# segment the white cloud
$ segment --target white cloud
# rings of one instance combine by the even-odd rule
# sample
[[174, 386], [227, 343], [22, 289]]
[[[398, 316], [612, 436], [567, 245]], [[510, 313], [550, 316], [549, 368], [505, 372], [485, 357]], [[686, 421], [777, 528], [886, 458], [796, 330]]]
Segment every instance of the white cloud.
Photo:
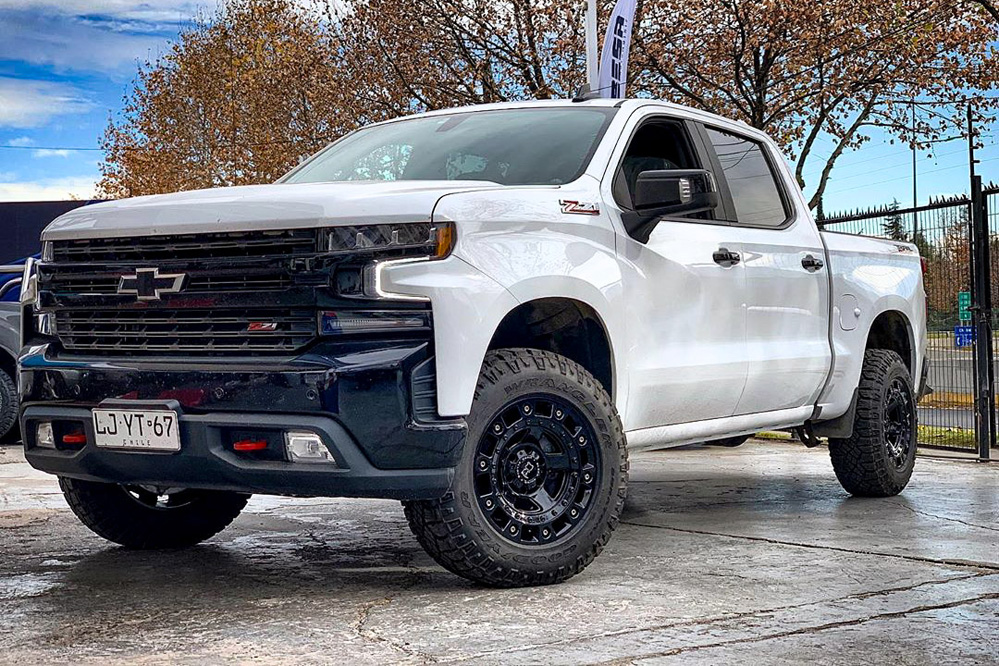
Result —
[[41, 10], [71, 15], [98, 15], [145, 21], [175, 21], [179, 18], [186, 20], [191, 18], [200, 7], [214, 8], [217, 3], [212, 0], [157, 0], [153, 3], [133, 0], [102, 0], [98, 4], [92, 0], [0, 0], [0, 9], [23, 10]]
[[0, 202], [31, 201], [51, 201], [73, 199], [92, 199], [96, 197], [96, 179], [92, 176], [77, 176], [64, 178], [46, 179], [30, 182], [0, 182]]
[[27, 147], [34, 144], [34, 140], [26, 136], [22, 136], [9, 140], [6, 145], [13, 147]]
[[133, 76], [137, 61], [156, 56], [167, 40], [166, 36], [141, 32], [117, 32], [115, 22], [93, 22], [55, 13], [40, 14], [13, 10], [0, 10], [0, 59], [26, 62], [31, 64], [52, 67], [59, 71], [92, 71], [117, 74], [123, 79]]
[[0, 0], [0, 60], [21, 61], [53, 68], [60, 72], [73, 71], [101, 72], [123, 81], [133, 77], [139, 62], [156, 59], [181, 30], [198, 18], [212, 16], [217, 6], [216, 0], [158, 0], [154, 1], [116, 0]]
[[0, 77], [0, 126], [24, 128], [42, 126], [54, 117], [69, 114], [85, 113], [93, 107], [93, 103], [71, 86], [54, 82]]
[[32, 156], [35, 158], [60, 157], [66, 158], [75, 151], [67, 149], [47, 149], [43, 148], [32, 151]]
[[[0, 60], [24, 61], [36, 65], [52, 67], [59, 71], [91, 71], [109, 74], [119, 80], [132, 79], [139, 62], [155, 59], [168, 50], [168, 43], [198, 18], [210, 18], [219, 6], [219, 0], [90, 0], [0, 0]], [[304, 8], [316, 8], [324, 0], [294, 0]]]

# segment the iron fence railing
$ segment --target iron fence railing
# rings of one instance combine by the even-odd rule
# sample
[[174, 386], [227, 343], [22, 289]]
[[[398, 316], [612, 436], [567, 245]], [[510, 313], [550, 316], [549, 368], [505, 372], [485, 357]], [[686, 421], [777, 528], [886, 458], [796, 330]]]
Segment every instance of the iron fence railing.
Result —
[[[971, 287], [970, 200], [966, 195], [938, 199], [924, 206], [901, 208], [897, 202], [868, 210], [843, 213], [819, 218], [819, 225], [826, 230], [885, 238], [915, 243], [925, 261], [924, 281], [927, 299], [929, 382], [934, 391], [919, 404], [919, 438], [922, 445], [971, 450], [975, 448], [974, 377], [974, 339], [969, 308]], [[999, 186], [991, 185], [984, 190], [992, 251], [990, 271], [993, 293], [999, 293]]]

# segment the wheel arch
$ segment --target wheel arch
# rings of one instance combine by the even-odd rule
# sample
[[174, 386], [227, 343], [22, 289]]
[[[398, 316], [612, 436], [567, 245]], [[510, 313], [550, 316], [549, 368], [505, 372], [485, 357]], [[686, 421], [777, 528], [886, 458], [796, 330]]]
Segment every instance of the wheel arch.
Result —
[[16, 359], [14, 355], [4, 348], [0, 346], [0, 369], [7, 373], [16, 382], [17, 377], [16, 366]]
[[905, 313], [897, 309], [886, 309], [876, 316], [868, 330], [865, 349], [881, 349], [893, 351], [899, 354], [906, 366], [914, 382], [918, 381], [917, 372], [918, 368], [915, 351], [916, 347], [912, 325]]
[[507, 312], [496, 328], [490, 341], [487, 350], [509, 347], [524, 347], [550, 351], [566, 357], [578, 363], [588, 370], [604, 387], [613, 400], [617, 394], [616, 382], [616, 367], [612, 340], [603, 317], [592, 305], [576, 298], [564, 296], [546, 296], [522, 302]]

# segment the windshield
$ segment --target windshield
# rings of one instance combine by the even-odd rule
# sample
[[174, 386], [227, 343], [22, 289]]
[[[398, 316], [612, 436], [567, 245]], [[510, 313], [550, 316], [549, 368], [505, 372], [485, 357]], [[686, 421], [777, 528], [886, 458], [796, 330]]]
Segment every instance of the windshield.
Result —
[[573, 181], [581, 175], [616, 109], [615, 108], [541, 108], [470, 112], [414, 118], [359, 130], [333, 145], [287, 176], [282, 183], [302, 183], [371, 180], [377, 181], [414, 180], [484, 180], [506, 185], [557, 185]]

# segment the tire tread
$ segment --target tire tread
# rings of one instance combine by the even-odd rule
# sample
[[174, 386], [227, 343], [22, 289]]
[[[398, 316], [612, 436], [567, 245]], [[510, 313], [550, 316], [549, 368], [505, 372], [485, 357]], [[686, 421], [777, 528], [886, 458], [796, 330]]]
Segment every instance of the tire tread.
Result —
[[588, 371], [573, 361], [549, 351], [527, 348], [510, 348], [490, 352], [485, 358], [475, 393], [475, 400], [490, 386], [498, 384], [506, 377], [532, 367], [544, 372], [556, 372], [579, 386], [611, 415], [610, 434], [618, 448], [620, 483], [595, 542], [571, 561], [553, 569], [528, 568], [504, 565], [494, 556], [477, 547], [471, 528], [465, 525], [458, 510], [458, 499], [452, 490], [439, 500], [404, 502], [405, 515], [416, 538], [431, 557], [448, 570], [462, 577], [494, 587], [510, 587], [548, 585], [564, 581], [584, 570], [604, 548], [617, 526], [627, 493], [628, 464], [623, 427], [619, 416], [606, 390]]
[[887, 497], [896, 495], [904, 489], [911, 475], [912, 465], [901, 477], [889, 469], [884, 449], [882, 429], [882, 417], [884, 385], [889, 376], [898, 372], [903, 372], [911, 390], [911, 380], [900, 356], [894, 351], [878, 349], [868, 349], [865, 354], [859, 387], [853, 433], [849, 438], [831, 439], [829, 443], [830, 456], [836, 475], [844, 489], [855, 496], [876, 497]]
[[233, 492], [208, 491], [191, 505], [165, 511], [148, 508], [129, 498], [121, 487], [116, 485], [60, 477], [59, 482], [67, 503], [82, 523], [99, 536], [125, 547], [138, 550], [183, 548], [197, 544], [221, 532], [240, 514], [251, 496]]

